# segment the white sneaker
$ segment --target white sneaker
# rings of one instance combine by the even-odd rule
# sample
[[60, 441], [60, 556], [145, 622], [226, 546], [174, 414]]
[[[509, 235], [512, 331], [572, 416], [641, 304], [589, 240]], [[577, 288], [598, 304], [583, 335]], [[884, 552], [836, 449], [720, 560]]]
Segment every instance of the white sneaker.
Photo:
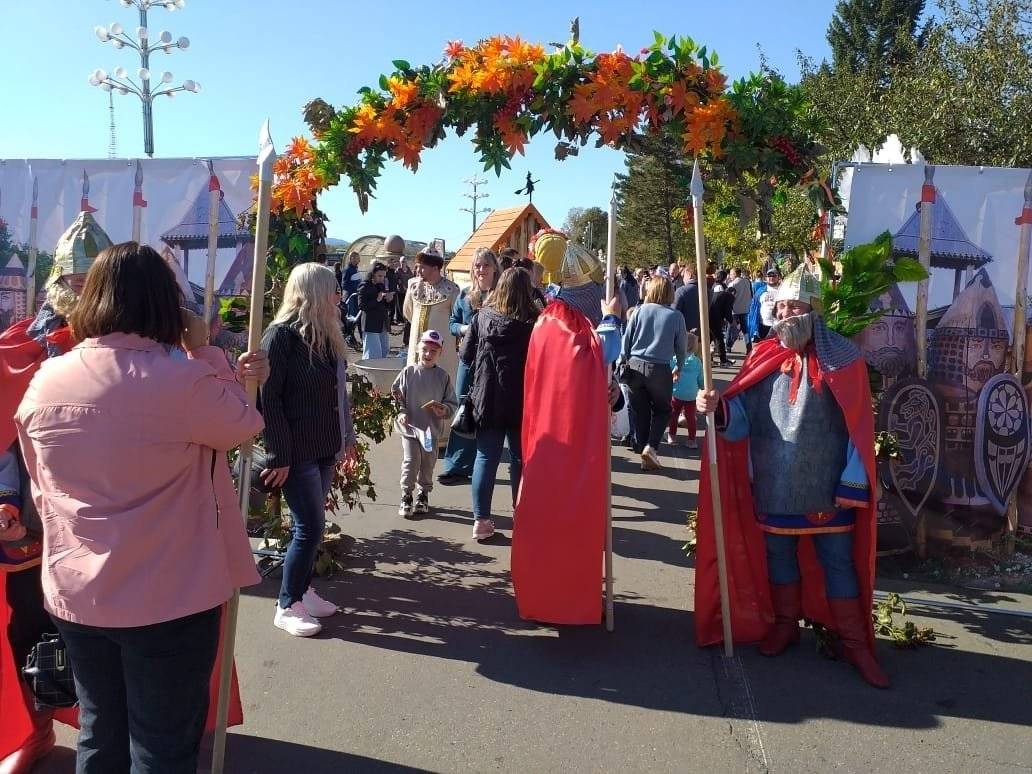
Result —
[[309, 614], [301, 602], [295, 602], [287, 609], [283, 609], [277, 604], [274, 619], [274, 625], [294, 636], [303, 637], [309, 637], [318, 634], [323, 626]]
[[664, 442], [670, 445], [675, 445], [677, 442], [675, 436], [667, 432], [664, 437]]
[[329, 617], [340, 611], [337, 605], [322, 598], [310, 587], [304, 594], [302, 598], [302, 603], [306, 611], [312, 616], [316, 618]]

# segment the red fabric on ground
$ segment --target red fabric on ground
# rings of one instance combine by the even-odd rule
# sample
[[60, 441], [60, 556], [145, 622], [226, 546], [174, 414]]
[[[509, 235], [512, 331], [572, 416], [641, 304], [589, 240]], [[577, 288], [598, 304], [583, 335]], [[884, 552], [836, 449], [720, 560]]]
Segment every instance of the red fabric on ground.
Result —
[[520, 617], [555, 624], [600, 624], [602, 613], [602, 587], [607, 503], [609, 407], [607, 400], [607, 377], [599, 338], [587, 316], [561, 302], [551, 302], [540, 316], [531, 337], [526, 367], [522, 437], [523, 465], [522, 483], [516, 507], [510, 568]]
[[[716, 435], [718, 470], [728, 571], [729, 595], [733, 642], [753, 642], [762, 638], [773, 621], [763, 533], [757, 526], [748, 475], [748, 441], [730, 442]], [[875, 560], [875, 491], [874, 423], [866, 368], [862, 357], [847, 367], [833, 371], [823, 370], [824, 383], [830, 388], [842, 410], [851, 440], [863, 458], [865, 470], [872, 487], [872, 507], [856, 509], [853, 552], [861, 598], [867, 610], [872, 606]], [[700, 479], [695, 590], [695, 621], [697, 645], [706, 646], [723, 642], [722, 624], [707, 446], [704, 452]], [[825, 595], [823, 573], [810, 538], [804, 535], [800, 538], [799, 561], [802, 578], [804, 617], [835, 629]], [[741, 370], [723, 396], [728, 399], [760, 382], [793, 355], [772, 338], [755, 345]], [[873, 624], [867, 634], [873, 646]]]

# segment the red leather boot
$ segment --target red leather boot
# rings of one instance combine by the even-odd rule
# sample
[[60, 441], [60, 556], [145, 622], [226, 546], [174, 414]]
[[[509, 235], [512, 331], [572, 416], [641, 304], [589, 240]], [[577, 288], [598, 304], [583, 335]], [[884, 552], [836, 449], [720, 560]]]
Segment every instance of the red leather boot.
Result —
[[759, 651], [762, 655], [772, 657], [778, 655], [791, 645], [798, 643], [800, 638], [799, 621], [802, 616], [801, 587], [799, 583], [792, 584], [771, 584], [771, 595], [775, 621], [759, 645]]
[[26, 704], [32, 719], [33, 732], [20, 748], [0, 761], [0, 774], [28, 774], [36, 762], [48, 753], [55, 746], [56, 740], [53, 724], [53, 710], [37, 711], [35, 707], [35, 699], [23, 683], [22, 689]]
[[888, 677], [881, 668], [869, 643], [868, 636], [872, 626], [870, 611], [863, 609], [863, 605], [859, 599], [828, 599], [829, 604], [840, 639], [841, 655], [856, 668], [867, 683], [878, 688], [888, 688], [890, 684]]

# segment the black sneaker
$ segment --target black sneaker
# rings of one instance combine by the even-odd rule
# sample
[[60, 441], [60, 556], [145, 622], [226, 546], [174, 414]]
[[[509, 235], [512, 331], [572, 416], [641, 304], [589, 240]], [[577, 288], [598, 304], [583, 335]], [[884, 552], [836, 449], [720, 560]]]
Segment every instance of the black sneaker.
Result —
[[429, 513], [428, 496], [426, 493], [421, 493], [417, 495], [414, 510], [415, 513]]
[[469, 480], [469, 476], [459, 473], [447, 472], [441, 474], [437, 477], [437, 481], [442, 485], [449, 486], [462, 484]]

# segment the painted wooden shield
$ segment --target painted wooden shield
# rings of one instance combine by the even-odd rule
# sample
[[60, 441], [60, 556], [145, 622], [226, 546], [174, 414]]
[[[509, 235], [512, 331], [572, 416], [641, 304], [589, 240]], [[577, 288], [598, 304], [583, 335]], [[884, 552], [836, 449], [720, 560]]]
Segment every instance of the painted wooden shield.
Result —
[[943, 425], [941, 408], [938, 400], [925, 381], [911, 378], [897, 382], [883, 395], [878, 412], [878, 429], [892, 433], [898, 444], [898, 456], [887, 461], [889, 483], [907, 509], [916, 517], [932, 492], [938, 475], [943, 444]]
[[1000, 514], [1004, 514], [1008, 503], [1029, 463], [1032, 442], [1030, 438], [1029, 407], [1028, 399], [1020, 383], [1015, 376], [1006, 373], [993, 376], [983, 387], [978, 398], [975, 432], [975, 467], [978, 486]]

